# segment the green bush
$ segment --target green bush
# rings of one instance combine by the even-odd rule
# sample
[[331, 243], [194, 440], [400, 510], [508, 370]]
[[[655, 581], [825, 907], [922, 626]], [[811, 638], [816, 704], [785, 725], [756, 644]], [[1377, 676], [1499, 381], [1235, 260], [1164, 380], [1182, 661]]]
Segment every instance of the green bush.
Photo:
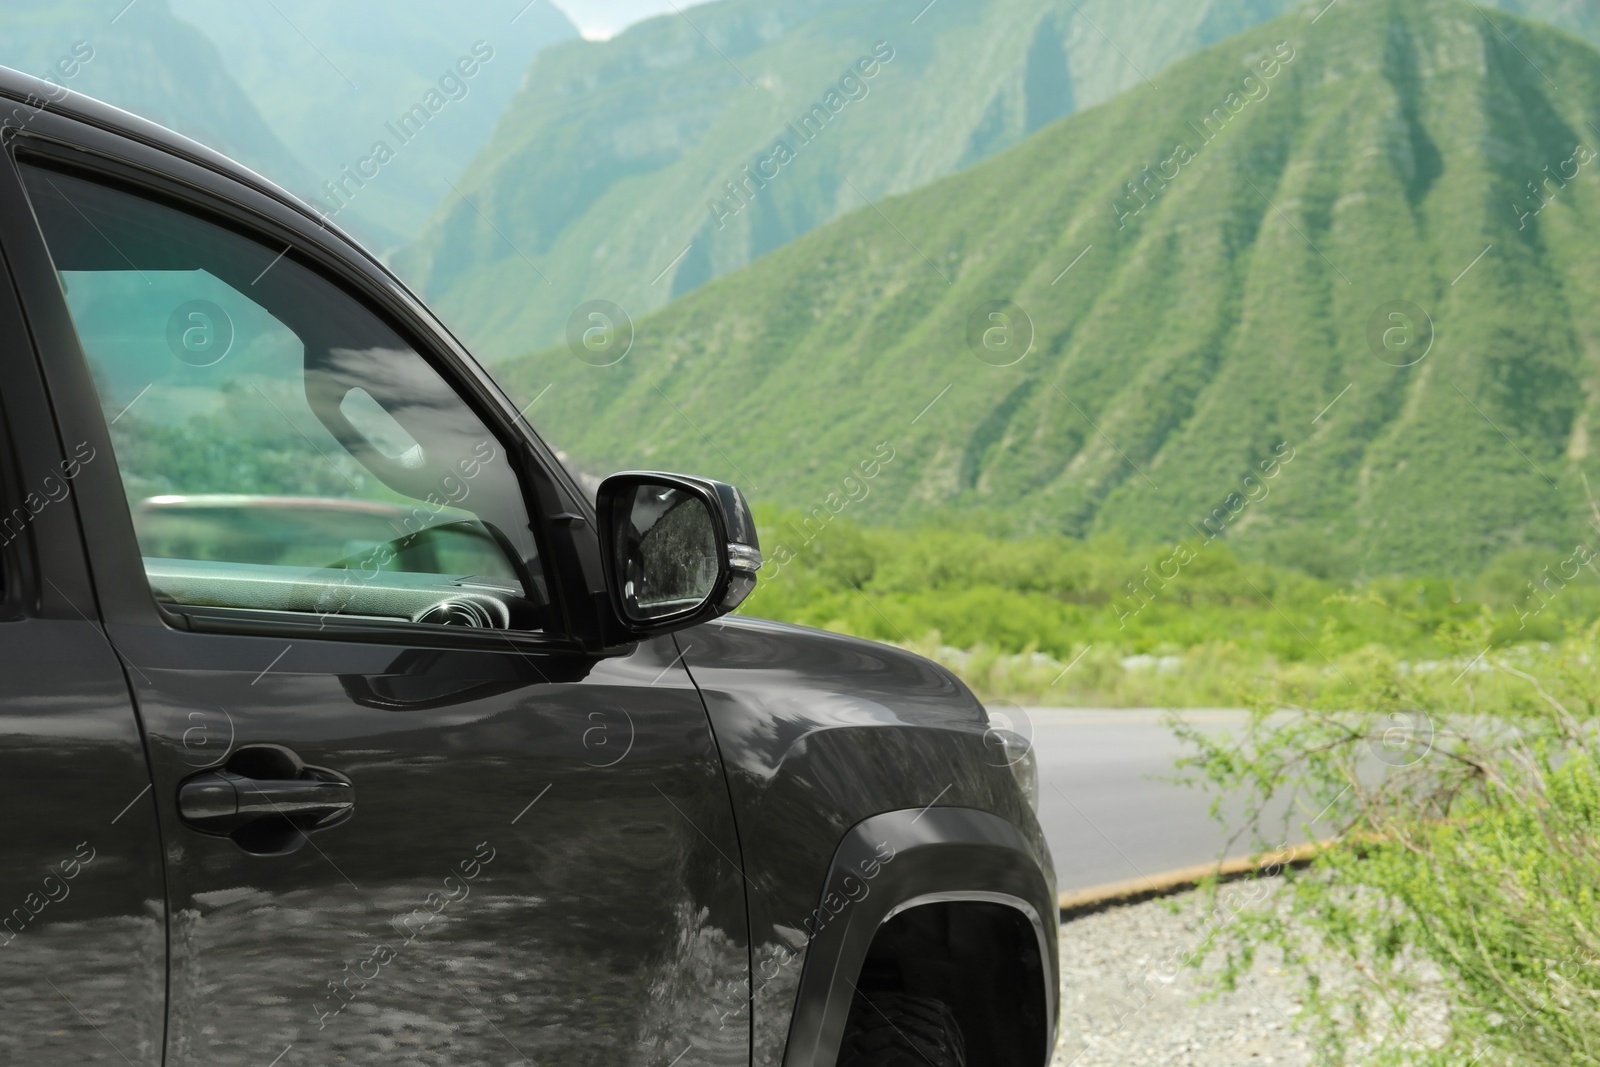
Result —
[[[1237, 690], [1283, 674], [1324, 689], [1342, 684], [1329, 663], [1371, 648], [1384, 649], [1406, 670], [1456, 672], [1458, 651], [1444, 636], [1487, 615], [1496, 647], [1562, 639], [1600, 615], [1600, 584], [1587, 575], [1532, 600], [1529, 586], [1563, 555], [1520, 550], [1499, 559], [1475, 582], [1430, 578], [1384, 578], [1353, 586], [1333, 579], [1346, 571], [1336, 550], [1313, 538], [1282, 538], [1263, 547], [1262, 559], [1242, 558], [1224, 540], [1180, 546], [1192, 558], [1180, 567], [1174, 562], [1179, 546], [1131, 547], [1122, 540], [992, 536], [973, 524], [905, 529], [861, 528], [847, 518], [764, 511], [757, 516], [769, 565], [743, 610], [749, 614], [820, 627], [914, 648], [951, 666], [983, 696], [1058, 704], [1200, 706], [1237, 703]], [[1122, 660], [1136, 656], [1177, 657], [1166, 670], [1124, 670]]]
[[[1360, 1049], [1365, 1063], [1440, 1066], [1474, 1064], [1560, 1066], [1600, 1063], [1600, 727], [1600, 672], [1595, 669], [1599, 625], [1550, 648], [1527, 647], [1488, 657], [1462, 675], [1406, 673], [1391, 655], [1372, 653], [1340, 659], [1341, 685], [1319, 691], [1280, 677], [1254, 694], [1250, 726], [1241, 738], [1221, 738], [1176, 725], [1196, 753], [1184, 762], [1193, 779], [1248, 802], [1243, 827], [1263, 847], [1284, 842], [1294, 819], [1267, 819], [1273, 801], [1289, 799], [1301, 818], [1319, 811], [1337, 828], [1334, 842], [1306, 871], [1290, 873], [1288, 906], [1258, 909], [1242, 917], [1206, 951], [1224, 953], [1223, 985], [1236, 981], [1266, 945], [1276, 946], [1304, 977], [1308, 1016], [1325, 1064], [1344, 1064]], [[1429, 974], [1448, 1008], [1448, 1031], [1440, 1041], [1419, 1041], [1407, 1024]], [[1333, 969], [1354, 970], [1363, 980], [1351, 987], [1325, 981]], [[1459, 633], [1462, 650], [1486, 638], [1487, 623]]]

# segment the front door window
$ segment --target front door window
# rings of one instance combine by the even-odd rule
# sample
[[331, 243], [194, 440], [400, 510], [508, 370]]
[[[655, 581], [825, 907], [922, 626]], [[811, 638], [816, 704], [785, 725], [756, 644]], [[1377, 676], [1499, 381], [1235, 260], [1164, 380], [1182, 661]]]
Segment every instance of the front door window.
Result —
[[417, 621], [460, 621], [436, 615], [437, 606], [455, 599], [479, 604], [492, 624], [537, 626], [547, 599], [509, 451], [411, 344], [364, 305], [288, 251], [145, 197], [29, 164], [23, 174], [58, 272], [107, 422], [152, 592], [169, 605]]

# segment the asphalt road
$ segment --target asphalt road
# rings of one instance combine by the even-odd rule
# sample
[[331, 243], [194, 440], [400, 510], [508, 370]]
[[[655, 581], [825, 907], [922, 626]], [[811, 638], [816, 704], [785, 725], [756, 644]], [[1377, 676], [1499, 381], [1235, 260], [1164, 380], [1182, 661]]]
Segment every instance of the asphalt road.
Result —
[[[1071, 890], [1149, 876], [1218, 859], [1230, 834], [1207, 813], [1213, 794], [1164, 781], [1175, 774], [1175, 762], [1186, 750], [1161, 721], [1165, 712], [1152, 709], [1027, 709], [1020, 709], [1023, 730], [1030, 728], [1040, 773], [1040, 819], [1052, 851], [1060, 890]], [[1236, 730], [1247, 720], [1243, 711], [1185, 711], [1185, 719], [1210, 731]], [[1252, 851], [1246, 838], [1226, 856], [1245, 855]], [[1018, 708], [992, 708], [1019, 718]], [[1289, 843], [1299, 843], [1305, 836], [1296, 834]], [[1294, 820], [1300, 824], [1313, 812]]]

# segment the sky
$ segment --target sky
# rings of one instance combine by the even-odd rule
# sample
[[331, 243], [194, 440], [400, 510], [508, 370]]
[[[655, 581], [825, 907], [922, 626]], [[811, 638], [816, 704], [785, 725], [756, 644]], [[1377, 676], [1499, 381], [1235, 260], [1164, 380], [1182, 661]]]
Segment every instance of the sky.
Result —
[[634, 23], [656, 15], [673, 13], [674, 5], [681, 10], [704, 0], [554, 0], [555, 6], [564, 11], [587, 39], [607, 39]]

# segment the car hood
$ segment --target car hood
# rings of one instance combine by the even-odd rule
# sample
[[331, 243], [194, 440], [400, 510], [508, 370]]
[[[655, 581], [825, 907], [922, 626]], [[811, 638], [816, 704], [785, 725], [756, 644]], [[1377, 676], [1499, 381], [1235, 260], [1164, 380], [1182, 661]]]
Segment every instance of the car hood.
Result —
[[[967, 686], [946, 669], [922, 657], [885, 644], [769, 620], [732, 616], [675, 635], [684, 661], [702, 691], [735, 700], [745, 711], [746, 734], [759, 723], [761, 762], [774, 766], [802, 738], [818, 730], [867, 726], [918, 726], [966, 729], [986, 722], [986, 711]], [[745, 760], [754, 754], [746, 746], [756, 738], [747, 736], [739, 747]]]

